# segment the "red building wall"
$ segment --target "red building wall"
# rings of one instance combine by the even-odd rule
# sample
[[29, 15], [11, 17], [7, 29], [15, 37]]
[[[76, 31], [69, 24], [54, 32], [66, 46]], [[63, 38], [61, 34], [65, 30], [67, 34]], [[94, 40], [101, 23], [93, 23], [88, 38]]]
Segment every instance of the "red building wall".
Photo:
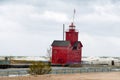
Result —
[[[68, 63], [71, 63], [69, 64], [74, 63], [80, 63], [81, 62], [82, 54], [82, 47], [78, 47], [80, 48], [76, 50], [71, 49], [69, 52], [70, 52], [68, 55]], [[80, 45], [79, 44], [79, 46], [80, 46]]]
[[78, 32], [68, 31], [70, 32], [66, 32], [66, 41], [70, 41], [72, 46], [77, 40], [78, 42]]
[[58, 47], [54, 46], [52, 49], [52, 64], [66, 64], [67, 62], [67, 57], [69, 50], [67, 47]]

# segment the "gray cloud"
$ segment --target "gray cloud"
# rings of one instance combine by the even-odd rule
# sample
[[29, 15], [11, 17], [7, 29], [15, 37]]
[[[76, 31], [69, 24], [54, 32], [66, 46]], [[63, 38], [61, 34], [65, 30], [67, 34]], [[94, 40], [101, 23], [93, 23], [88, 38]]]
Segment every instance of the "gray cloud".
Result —
[[120, 52], [118, 48], [119, 46], [120, 48], [120, 42], [119, 44], [120, 36], [119, 28], [120, 22], [120, 1], [118, 0], [56, 0], [52, 1], [46, 0], [33, 0], [35, 1], [29, 0], [1, 0], [0, 3], [0, 45], [0, 55], [30, 55], [37, 56], [46, 55], [46, 50], [51, 44], [53, 40], [57, 40], [62, 39], [62, 24], [65, 23], [66, 27], [68, 30], [68, 26], [72, 20], [73, 11], [74, 7], [76, 10], [75, 21], [76, 27], [79, 31], [80, 33], [79, 38], [83, 43], [84, 47], [83, 48], [83, 55], [87, 55], [92, 56], [96, 55], [97, 56], [101, 56], [105, 55], [110, 56], [120, 56], [120, 55], [116, 55]]

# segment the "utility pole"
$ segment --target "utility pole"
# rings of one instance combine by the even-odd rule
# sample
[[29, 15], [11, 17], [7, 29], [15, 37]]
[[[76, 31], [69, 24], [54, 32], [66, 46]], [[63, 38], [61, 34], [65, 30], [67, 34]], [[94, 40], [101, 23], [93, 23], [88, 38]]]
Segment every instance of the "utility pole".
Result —
[[63, 23], [63, 42], [64, 40], [64, 35], [65, 29], [65, 25]]

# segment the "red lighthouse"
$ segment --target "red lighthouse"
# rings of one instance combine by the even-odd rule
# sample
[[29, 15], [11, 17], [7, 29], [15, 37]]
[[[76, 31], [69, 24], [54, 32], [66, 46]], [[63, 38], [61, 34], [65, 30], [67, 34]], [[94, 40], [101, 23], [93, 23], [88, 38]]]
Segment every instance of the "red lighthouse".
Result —
[[69, 25], [69, 29], [70, 30], [66, 31], [66, 40], [65, 41], [63, 40], [54, 40], [51, 46], [52, 46], [52, 64], [55, 65], [64, 65], [77, 63], [81, 63], [82, 51], [82, 47], [83, 47], [81, 42], [79, 41], [78, 40], [78, 33], [75, 28], [75, 26], [72, 22], [70, 26]]

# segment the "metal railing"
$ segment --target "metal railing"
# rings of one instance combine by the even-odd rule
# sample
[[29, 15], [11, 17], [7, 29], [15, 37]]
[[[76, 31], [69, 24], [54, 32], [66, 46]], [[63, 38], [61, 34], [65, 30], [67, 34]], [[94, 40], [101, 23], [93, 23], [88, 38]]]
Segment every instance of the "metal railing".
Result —
[[49, 73], [52, 74], [66, 74], [79, 73], [83, 73], [96, 72], [109, 72], [116, 71], [120, 71], [120, 69], [108, 68], [80, 68], [76, 69], [78, 68], [75, 68], [71, 69], [54, 69]]
[[0, 76], [21, 76], [28, 75], [28, 70], [10, 70], [6, 71], [0, 71]]
[[[120, 68], [111, 68], [107, 67], [109, 68], [105, 67], [107, 68], [102, 67], [98, 68], [86, 68], [82, 67], [84, 68], [68, 68], [54, 69], [53, 67], [52, 71], [48, 74], [67, 74], [80, 73], [84, 73], [97, 72], [120, 72]], [[22, 76], [29, 75], [29, 70], [27, 69], [25, 70], [4, 70], [0, 71], [0, 76]]]

